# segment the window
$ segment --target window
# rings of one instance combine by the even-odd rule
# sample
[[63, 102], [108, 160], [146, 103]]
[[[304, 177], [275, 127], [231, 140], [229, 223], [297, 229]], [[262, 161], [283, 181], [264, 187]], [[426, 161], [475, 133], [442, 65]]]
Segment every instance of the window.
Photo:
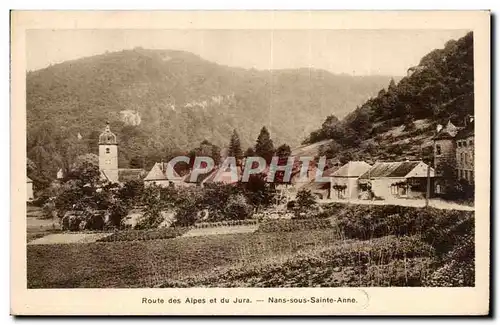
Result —
[[398, 193], [398, 187], [394, 185], [392, 185], [391, 188], [391, 194], [393, 195], [397, 195]]
[[469, 140], [469, 146], [473, 146], [474, 144], [473, 140], [471, 140], [473, 139]]
[[441, 155], [441, 147], [438, 143], [436, 146], [436, 155]]
[[464, 163], [464, 153], [460, 153], [460, 161], [463, 166]]
[[462, 145], [461, 141], [457, 141], [457, 145], [458, 147], [462, 147]]
[[109, 154], [110, 153], [110, 149], [108, 148], [106, 148], [106, 154]]

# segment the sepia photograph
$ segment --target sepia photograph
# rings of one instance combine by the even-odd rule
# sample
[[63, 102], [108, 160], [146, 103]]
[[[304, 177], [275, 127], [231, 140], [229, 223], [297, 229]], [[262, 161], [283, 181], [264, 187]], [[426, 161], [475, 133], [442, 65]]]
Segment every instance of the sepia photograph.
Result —
[[[25, 243], [25, 284], [27, 290], [52, 289], [289, 288], [475, 288], [477, 284], [477, 217], [488, 223], [489, 214], [476, 215], [477, 202], [476, 182], [486, 181], [477, 168], [489, 170], [489, 140], [475, 136], [475, 124], [481, 110], [483, 130], [489, 127], [489, 108], [477, 108], [476, 33], [473, 28], [425, 28], [421, 25], [410, 28], [321, 28], [317, 29], [271, 28], [154, 28], [36, 28], [24, 30], [25, 140], [25, 165], [17, 164], [26, 182], [23, 199]], [[287, 295], [282, 291], [268, 294], [256, 303], [350, 304], [360, 302], [350, 295]], [[162, 304], [167, 302], [153, 294], [143, 296], [138, 304]], [[209, 298], [197, 297], [168, 302], [208, 304]], [[256, 304], [255, 299], [241, 295], [227, 303]], [[475, 153], [479, 146], [488, 156]]]

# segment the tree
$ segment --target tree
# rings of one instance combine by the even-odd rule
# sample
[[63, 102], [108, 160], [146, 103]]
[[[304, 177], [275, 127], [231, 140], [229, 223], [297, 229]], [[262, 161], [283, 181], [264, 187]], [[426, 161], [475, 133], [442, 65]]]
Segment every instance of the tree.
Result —
[[230, 140], [228, 154], [229, 157], [235, 157], [237, 161], [238, 160], [239, 160], [243, 157], [243, 153], [241, 147], [240, 139], [236, 129], [234, 129]]
[[214, 160], [214, 164], [217, 165], [220, 163], [220, 148], [207, 140], [203, 140], [198, 147], [192, 150], [187, 154], [190, 158], [190, 167], [192, 167], [194, 163], [195, 159], [195, 157], [210, 157]]
[[247, 157], [251, 157], [255, 156], [255, 150], [251, 147], [249, 147], [245, 152], [244, 156]]
[[87, 164], [94, 166], [98, 166], [99, 164], [99, 157], [95, 154], [91, 153], [87, 153], [87, 154], [80, 155], [75, 158], [74, 162], [71, 166], [71, 169], [78, 169]]
[[323, 145], [320, 146], [319, 151], [319, 156], [324, 156], [328, 159], [330, 159], [337, 156], [341, 150], [342, 148], [335, 140], [331, 140], [331, 142], [327, 144]]
[[272, 185], [266, 181], [266, 175], [262, 174], [255, 174], [249, 176], [248, 182], [242, 184], [246, 191], [246, 195], [251, 203], [256, 206], [268, 206], [274, 203], [277, 196], [277, 193], [275, 189]]
[[138, 156], [135, 156], [131, 158], [129, 162], [129, 167], [132, 168], [143, 168], [143, 164], [144, 160], [142, 157]]
[[260, 157], [264, 158], [268, 164], [270, 163], [274, 154], [274, 145], [269, 132], [265, 126], [261, 128], [261, 130], [256, 142], [255, 149], [255, 154]]
[[134, 205], [138, 203], [138, 199], [141, 197], [144, 190], [144, 182], [137, 180], [130, 180], [125, 183], [118, 191], [117, 195], [119, 199], [123, 202], [128, 205]]
[[313, 195], [310, 191], [305, 189], [301, 189], [297, 194], [296, 204], [298, 209], [299, 209], [299, 212], [305, 212], [305, 211], [313, 209], [316, 205], [316, 201]]
[[281, 161], [283, 159], [285, 162], [291, 154], [291, 147], [286, 144], [282, 144], [281, 147], [280, 145], [276, 151], [276, 155], [280, 158]]
[[396, 89], [396, 85], [394, 80], [395, 79], [391, 78], [388, 88], [389, 93], [390, 91], [394, 91]]
[[139, 221], [136, 226], [137, 229], [142, 229], [157, 228], [164, 220], [161, 212], [165, 207], [165, 203], [161, 199], [161, 194], [160, 196], [161, 189], [158, 185], [153, 185], [144, 188], [142, 192], [141, 201], [144, 208], [144, 213]]

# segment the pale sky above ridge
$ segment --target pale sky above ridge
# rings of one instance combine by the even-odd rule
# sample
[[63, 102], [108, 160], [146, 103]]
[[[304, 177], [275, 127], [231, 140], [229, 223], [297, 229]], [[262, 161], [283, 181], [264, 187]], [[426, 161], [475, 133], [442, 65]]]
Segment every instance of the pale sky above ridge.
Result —
[[422, 57], [434, 49], [443, 47], [447, 41], [464, 36], [469, 31], [463, 30], [93, 30], [92, 30], [28, 30], [26, 35], [27, 63], [27, 70], [36, 70], [61, 62], [99, 54], [133, 48], [182, 50], [194, 53], [209, 61], [225, 65], [246, 68], [254, 68], [259, 70], [309, 67], [323, 69], [336, 74], [365, 75], [383, 75], [404, 76], [408, 68], [417, 65]]

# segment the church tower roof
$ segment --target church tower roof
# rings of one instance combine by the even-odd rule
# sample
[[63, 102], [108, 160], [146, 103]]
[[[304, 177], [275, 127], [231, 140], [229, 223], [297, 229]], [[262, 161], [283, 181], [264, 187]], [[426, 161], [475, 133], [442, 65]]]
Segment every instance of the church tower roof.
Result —
[[99, 145], [117, 145], [117, 141], [116, 136], [115, 134], [111, 132], [109, 124], [109, 122], [107, 122], [106, 125], [106, 127], [103, 133], [100, 134], [99, 139]]

